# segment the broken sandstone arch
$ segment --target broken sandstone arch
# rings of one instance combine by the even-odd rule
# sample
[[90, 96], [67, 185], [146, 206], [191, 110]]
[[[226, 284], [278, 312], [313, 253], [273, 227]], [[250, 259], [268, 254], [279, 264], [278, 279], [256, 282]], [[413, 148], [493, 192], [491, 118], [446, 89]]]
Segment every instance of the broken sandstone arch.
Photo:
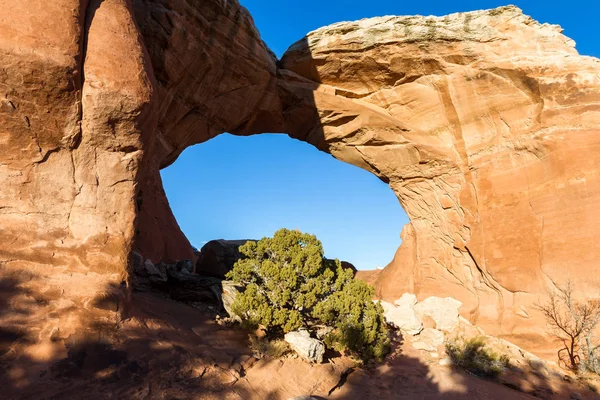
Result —
[[277, 60], [261, 40], [248, 12], [235, 1], [180, 2], [128, 0], [59, 1], [0, 2], [12, 17], [0, 20], [0, 278], [14, 286], [11, 297], [2, 300], [9, 309], [23, 306], [28, 298], [27, 314], [0, 313], [3, 325], [30, 326], [37, 344], [58, 342], [91, 329], [93, 321], [111, 321], [111, 313], [128, 311], [128, 256], [133, 248], [155, 262], [192, 258], [192, 249], [171, 214], [158, 171], [173, 162], [185, 148], [225, 132], [243, 135], [281, 131], [375, 174], [389, 184], [412, 221], [402, 230], [403, 244], [376, 281], [378, 296], [392, 301], [406, 291], [422, 297], [452, 295], [463, 303], [462, 314], [491, 334], [506, 336], [530, 349], [526, 336], [543, 324], [530, 307], [547, 288], [569, 278], [588, 296], [600, 288], [599, 247], [596, 203], [600, 198], [600, 127], [600, 60], [579, 55], [557, 26], [537, 23], [514, 7], [437, 17], [385, 17], [335, 24], [310, 33]]

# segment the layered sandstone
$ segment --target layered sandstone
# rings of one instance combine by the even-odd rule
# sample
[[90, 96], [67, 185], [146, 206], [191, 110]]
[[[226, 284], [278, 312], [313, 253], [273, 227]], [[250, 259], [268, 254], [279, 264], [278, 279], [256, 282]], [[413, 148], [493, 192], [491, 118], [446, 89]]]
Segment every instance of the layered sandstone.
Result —
[[144, 153], [151, 145], [156, 124], [153, 107], [154, 79], [127, 0], [92, 0], [88, 3], [73, 0], [23, 2], [0, 1], [3, 14], [0, 23], [0, 183], [0, 262], [1, 342], [24, 363], [44, 363], [64, 357], [68, 350], [63, 343], [84, 341], [92, 337], [101, 338], [104, 327], [116, 323], [115, 311], [127, 311], [128, 258], [132, 247], [136, 214], [135, 192], [144, 168]]
[[[600, 60], [577, 54], [573, 41], [562, 35], [559, 26], [538, 23], [514, 7], [437, 17], [385, 17], [338, 24], [319, 29], [291, 47], [283, 58], [284, 76], [299, 76], [320, 84], [314, 91], [314, 100], [322, 127], [314, 128], [306, 139], [340, 159], [369, 170], [390, 184], [411, 220], [402, 233], [403, 242], [393, 262], [381, 272], [376, 283], [379, 296], [393, 301], [405, 291], [417, 293], [420, 298], [442, 293], [454, 296], [464, 304], [465, 316], [495, 333], [524, 339], [535, 324], [543, 328], [531, 306], [555, 284], [563, 284], [570, 278], [583, 295], [596, 295], [600, 284], [600, 273], [596, 201], [600, 195], [599, 154], [594, 150], [600, 143]], [[281, 85], [296, 94], [295, 82], [284, 79]]]
[[389, 184], [412, 221], [403, 229], [403, 243], [391, 264], [376, 279], [378, 295], [391, 300], [408, 291], [420, 297], [452, 295], [463, 303], [464, 316], [493, 334], [523, 336], [541, 327], [531, 306], [546, 289], [569, 278], [587, 296], [600, 288], [595, 202], [600, 198], [599, 172], [600, 61], [577, 55], [573, 42], [561, 34], [557, 26], [539, 24], [514, 7], [439, 17], [386, 17], [336, 24], [316, 31], [297, 43], [278, 62], [262, 41], [247, 11], [235, 1], [93, 0], [86, 2], [71, 0], [11, 2], [0, 0], [7, 17], [0, 18], [0, 249], [0, 323], [9, 348], [41, 364], [65, 357], [67, 343], [105, 338], [103, 331], [133, 313], [129, 305], [130, 269], [128, 260], [133, 248], [154, 263], [193, 258], [193, 252], [170, 211], [158, 171], [173, 162], [185, 148], [225, 132], [244, 135], [281, 131], [373, 173]]

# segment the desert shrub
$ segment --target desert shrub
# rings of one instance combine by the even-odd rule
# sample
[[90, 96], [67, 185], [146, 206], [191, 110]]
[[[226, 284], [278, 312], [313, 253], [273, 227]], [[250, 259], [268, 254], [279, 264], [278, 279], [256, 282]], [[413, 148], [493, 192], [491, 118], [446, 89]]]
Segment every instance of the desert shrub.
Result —
[[600, 373], [600, 345], [594, 335], [597, 327], [600, 322], [600, 300], [579, 301], [575, 299], [575, 288], [569, 280], [564, 287], [557, 287], [549, 292], [547, 301], [543, 303], [538, 303], [537, 308], [545, 317], [552, 335], [562, 341], [564, 347], [558, 352], [559, 363], [575, 371], [580, 370]]
[[274, 339], [270, 340], [267, 338], [259, 338], [250, 334], [250, 347], [256, 355], [260, 358], [267, 356], [274, 358], [280, 358], [287, 353], [291, 351], [290, 347], [287, 342], [281, 339]]
[[333, 293], [326, 299], [318, 303], [315, 307], [313, 314], [322, 323], [335, 327], [334, 331], [326, 337], [325, 344], [339, 351], [346, 350], [358, 355], [363, 359], [381, 359], [389, 352], [390, 346], [387, 328], [383, 316], [383, 309], [381, 305], [372, 301], [374, 290], [364, 282], [350, 279], [345, 274], [342, 279], [336, 283]]
[[453, 364], [473, 374], [484, 377], [496, 377], [503, 373], [509, 365], [509, 360], [507, 356], [498, 354], [486, 347], [486, 343], [484, 337], [474, 337], [470, 339], [459, 338], [445, 342], [446, 351]]
[[302, 327], [307, 328], [320, 323], [335, 328], [324, 341], [339, 350], [346, 350], [364, 359], [383, 357], [388, 346], [387, 331], [381, 306], [372, 302], [373, 290], [366, 283], [353, 280], [353, 271], [343, 269], [339, 260], [326, 260], [321, 242], [313, 235], [281, 228], [272, 238], [264, 238], [257, 242], [248, 242], [239, 248], [244, 258], [237, 261], [227, 277], [241, 286], [244, 290], [236, 296], [232, 309], [247, 324], [255, 326], [263, 325], [271, 336], [296, 330]]
[[591, 333], [582, 340], [580, 345], [582, 356], [581, 362], [578, 369], [582, 372], [591, 372], [600, 375], [600, 346], [597, 342], [593, 342], [593, 338]]

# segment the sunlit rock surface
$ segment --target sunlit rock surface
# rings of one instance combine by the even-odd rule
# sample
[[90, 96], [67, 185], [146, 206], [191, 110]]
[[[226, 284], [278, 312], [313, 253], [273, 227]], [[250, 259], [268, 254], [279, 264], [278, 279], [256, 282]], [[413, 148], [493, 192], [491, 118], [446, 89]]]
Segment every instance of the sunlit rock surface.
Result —
[[412, 222], [403, 228], [403, 243], [391, 264], [380, 273], [376, 283], [378, 295], [391, 301], [405, 292], [415, 293], [421, 298], [451, 294], [463, 303], [463, 315], [495, 334], [504, 334], [525, 344], [528, 334], [544, 330], [531, 305], [549, 288], [570, 278], [584, 295], [594, 295], [600, 285], [597, 201], [600, 195], [597, 148], [600, 143], [600, 60], [577, 55], [573, 41], [562, 35], [558, 26], [537, 23], [513, 6], [493, 10], [454, 14], [443, 17], [384, 17], [331, 25], [313, 32], [290, 48], [281, 62], [287, 70], [282, 85], [297, 94], [292, 77], [300, 76], [321, 84], [314, 89], [314, 101], [320, 117], [325, 144], [315, 140], [314, 128], [305, 139], [331, 152], [335, 157], [372, 171], [390, 184]]

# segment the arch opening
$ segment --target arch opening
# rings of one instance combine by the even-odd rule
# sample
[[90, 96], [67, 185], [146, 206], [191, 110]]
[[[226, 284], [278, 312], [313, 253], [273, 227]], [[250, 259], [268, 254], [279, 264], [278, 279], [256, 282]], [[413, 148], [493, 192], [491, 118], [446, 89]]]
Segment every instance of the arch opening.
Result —
[[173, 213], [180, 227], [192, 245], [198, 249], [211, 240], [259, 239], [271, 235], [278, 229], [284, 227], [314, 234], [323, 242], [326, 257], [348, 261], [359, 270], [372, 270], [384, 268], [392, 259], [401, 242], [399, 231], [409, 220], [393, 191], [386, 184], [369, 172], [338, 160], [306, 143], [292, 139], [282, 134], [265, 134], [243, 137], [227, 134], [222, 134], [206, 142], [187, 148], [173, 164], [161, 171], [163, 185]]

